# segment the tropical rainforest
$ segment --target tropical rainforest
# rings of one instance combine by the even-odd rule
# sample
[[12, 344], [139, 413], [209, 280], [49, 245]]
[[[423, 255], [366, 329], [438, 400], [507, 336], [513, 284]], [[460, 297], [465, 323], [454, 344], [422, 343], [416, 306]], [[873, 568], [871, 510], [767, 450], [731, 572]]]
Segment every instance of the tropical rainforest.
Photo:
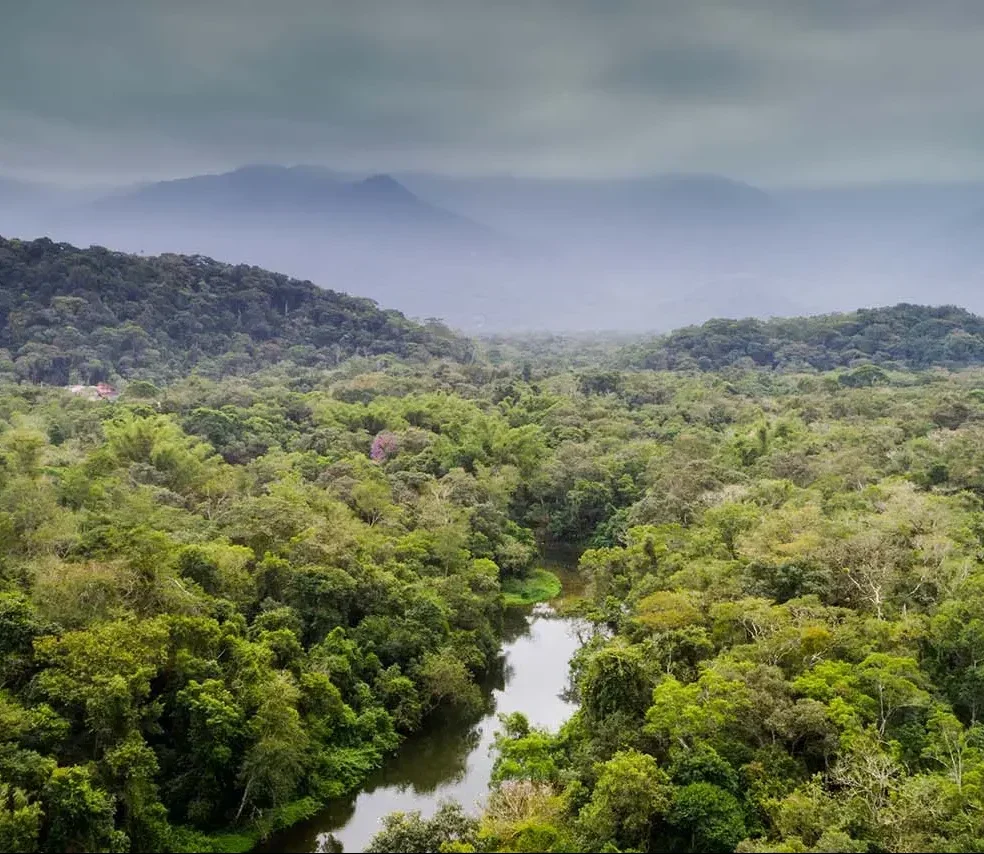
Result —
[[[541, 731], [521, 713], [502, 718], [491, 789], [482, 812], [448, 802], [435, 815], [392, 814], [370, 846], [373, 851], [838, 851], [984, 851], [984, 320], [956, 309], [908, 306], [783, 321], [717, 321], [652, 340], [582, 343], [562, 338], [462, 339], [437, 322], [416, 323], [362, 301], [259, 270], [176, 256], [142, 258], [42, 241], [0, 241], [0, 851], [241, 851], [348, 792], [442, 709], [479, 703], [478, 682], [496, 660], [506, 599], [543, 581], [538, 556], [551, 543], [575, 548], [586, 595], [565, 605], [593, 628], [570, 665], [578, 711], [557, 731]], [[118, 400], [86, 400], [63, 386], [103, 380], [120, 388]]]

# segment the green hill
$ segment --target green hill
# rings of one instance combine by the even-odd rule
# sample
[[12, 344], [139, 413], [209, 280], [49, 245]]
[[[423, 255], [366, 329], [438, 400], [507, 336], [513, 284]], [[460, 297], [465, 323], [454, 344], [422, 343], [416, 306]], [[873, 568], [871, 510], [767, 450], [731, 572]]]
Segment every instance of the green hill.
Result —
[[919, 369], [937, 365], [954, 368], [984, 363], [984, 318], [954, 306], [931, 307], [901, 304], [891, 307], [864, 309], [849, 313], [765, 320], [749, 319], [715, 319], [698, 326], [681, 329], [647, 343], [624, 348], [620, 360], [625, 366], [658, 369], [690, 369], [713, 370], [729, 366], [828, 370], [868, 363]]
[[380, 309], [373, 301], [319, 288], [313, 284], [247, 265], [227, 265], [202, 256], [163, 255], [143, 258], [96, 247], [84, 249], [46, 239], [27, 241], [0, 238], [0, 349], [0, 371], [30, 381], [66, 385], [73, 382], [88, 383], [115, 378], [170, 379], [196, 369], [214, 375], [247, 373], [285, 359], [308, 366], [331, 365], [352, 355], [394, 354], [404, 358], [465, 358], [471, 345], [439, 323], [416, 324], [397, 312]]

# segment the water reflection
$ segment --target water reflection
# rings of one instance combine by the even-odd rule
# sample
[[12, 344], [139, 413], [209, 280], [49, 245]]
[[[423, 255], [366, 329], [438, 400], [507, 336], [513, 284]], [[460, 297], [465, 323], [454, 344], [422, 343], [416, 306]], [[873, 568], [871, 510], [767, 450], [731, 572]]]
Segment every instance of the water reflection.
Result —
[[507, 613], [502, 656], [484, 686], [485, 706], [481, 714], [468, 719], [450, 714], [435, 722], [429, 730], [412, 738], [368, 780], [359, 794], [332, 802], [314, 818], [275, 836], [259, 850], [293, 852], [361, 852], [381, 826], [381, 819], [394, 810], [420, 810], [426, 815], [433, 813], [439, 801], [452, 797], [471, 810], [486, 797], [494, 757], [491, 751], [499, 715], [522, 710], [535, 725], [556, 728], [573, 712], [573, 705], [567, 696], [569, 659], [579, 646], [574, 620], [558, 616], [549, 605], [528, 609], [512, 609]]

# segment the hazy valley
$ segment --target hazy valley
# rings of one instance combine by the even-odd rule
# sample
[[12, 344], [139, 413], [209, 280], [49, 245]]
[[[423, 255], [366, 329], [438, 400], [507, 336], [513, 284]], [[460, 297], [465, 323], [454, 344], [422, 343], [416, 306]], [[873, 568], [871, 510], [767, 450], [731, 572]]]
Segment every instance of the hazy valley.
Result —
[[353, 176], [314, 167], [250, 166], [231, 172], [97, 192], [75, 193], [18, 182], [0, 182], [0, 234], [24, 237], [37, 236], [146, 254], [181, 252], [276, 269], [325, 287], [371, 298], [415, 317], [438, 317], [467, 332], [620, 330], [661, 331], [719, 316], [788, 316], [907, 301], [961, 304], [982, 311], [980, 231], [984, 226], [984, 188], [980, 185], [910, 185], [767, 192], [717, 176], [682, 176], [616, 181], [449, 178], [424, 174]]

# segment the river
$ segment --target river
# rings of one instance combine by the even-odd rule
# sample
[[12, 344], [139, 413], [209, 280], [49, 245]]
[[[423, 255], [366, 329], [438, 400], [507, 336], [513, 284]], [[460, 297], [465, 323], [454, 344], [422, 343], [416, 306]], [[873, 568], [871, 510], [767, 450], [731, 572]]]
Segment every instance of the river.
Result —
[[[507, 609], [500, 658], [484, 687], [485, 706], [481, 715], [470, 718], [448, 717], [431, 725], [428, 730], [410, 738], [366, 782], [357, 794], [330, 802], [320, 814], [272, 836], [257, 852], [362, 852], [381, 825], [382, 818], [393, 811], [419, 810], [426, 816], [432, 814], [443, 799], [455, 799], [473, 812], [487, 795], [494, 756], [491, 750], [496, 730], [501, 727], [497, 715], [522, 711], [534, 725], [556, 729], [575, 709], [567, 694], [569, 683], [568, 662], [579, 646], [577, 621], [560, 616], [551, 604], [537, 606]], [[563, 579], [565, 597], [580, 592], [574, 573], [550, 566]]]

